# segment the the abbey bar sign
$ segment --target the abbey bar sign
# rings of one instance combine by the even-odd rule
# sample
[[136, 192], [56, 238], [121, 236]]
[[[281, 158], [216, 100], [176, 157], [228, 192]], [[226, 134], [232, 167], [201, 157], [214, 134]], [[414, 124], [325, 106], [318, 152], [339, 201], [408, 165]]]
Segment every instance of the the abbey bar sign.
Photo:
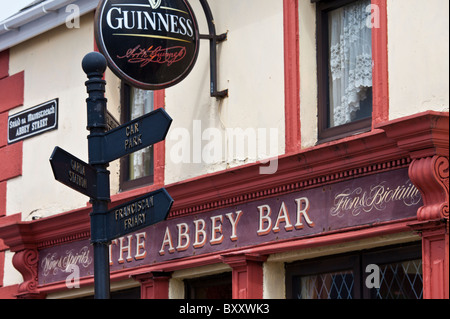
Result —
[[186, 0], [101, 0], [96, 12], [95, 33], [97, 44], [101, 53], [106, 57], [110, 69], [120, 78], [128, 82], [133, 86], [149, 90], [163, 89], [175, 85], [184, 79], [191, 71], [197, 59], [199, 50], [199, 38], [198, 25], [192, 9]]
[[[165, 192], [150, 194], [118, 207], [109, 212], [108, 228], [117, 227], [118, 232], [112, 230], [114, 239], [109, 246], [111, 271], [122, 271], [126, 268], [142, 267], [180, 258], [191, 258], [202, 255], [231, 252], [237, 249], [252, 248], [260, 245], [297, 239], [320, 235], [330, 234], [337, 231], [345, 232], [351, 229], [368, 229], [369, 234], [371, 228], [389, 221], [410, 219], [417, 217], [417, 211], [423, 204], [420, 192], [410, 181], [407, 167], [397, 170], [356, 178], [328, 185], [305, 189], [240, 203], [196, 214], [190, 214], [162, 221], [158, 224], [140, 229], [151, 218], [162, 220], [166, 209], [170, 206], [171, 200]], [[64, 280], [68, 275], [65, 270], [70, 262], [80, 267], [80, 276], [88, 276], [92, 271], [92, 252], [88, 240], [46, 248], [39, 252], [39, 283], [44, 284]], [[119, 234], [126, 233], [132, 231], [129, 235], [117, 238]], [[154, 209], [161, 212], [154, 215]], [[159, 201], [161, 209], [156, 207]]]

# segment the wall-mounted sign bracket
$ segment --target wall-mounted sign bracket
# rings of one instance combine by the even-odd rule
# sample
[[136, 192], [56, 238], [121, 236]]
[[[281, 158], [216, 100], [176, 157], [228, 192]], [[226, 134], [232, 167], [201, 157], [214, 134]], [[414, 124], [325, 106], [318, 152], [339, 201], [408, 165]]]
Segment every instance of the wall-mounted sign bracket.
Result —
[[205, 39], [210, 40], [210, 77], [211, 75], [210, 85], [211, 97], [215, 97], [221, 99], [228, 97], [228, 89], [222, 91], [218, 91], [217, 86], [217, 44], [227, 40], [227, 33], [217, 35], [213, 15], [207, 0], [199, 0], [202, 6], [205, 13], [207, 22], [208, 24], [209, 34], [201, 34], [199, 39]]

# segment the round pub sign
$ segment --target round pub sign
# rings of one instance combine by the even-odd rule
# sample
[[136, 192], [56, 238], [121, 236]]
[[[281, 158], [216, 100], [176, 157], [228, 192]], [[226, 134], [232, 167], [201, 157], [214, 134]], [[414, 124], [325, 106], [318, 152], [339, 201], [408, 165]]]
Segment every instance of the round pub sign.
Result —
[[95, 34], [98, 47], [100, 51], [107, 59], [110, 69], [120, 78], [133, 86], [148, 90], [158, 90], [172, 86], [180, 82], [190, 73], [197, 59], [199, 50], [199, 36], [197, 20], [187, 0], [102, 0], [97, 9], [95, 21]]

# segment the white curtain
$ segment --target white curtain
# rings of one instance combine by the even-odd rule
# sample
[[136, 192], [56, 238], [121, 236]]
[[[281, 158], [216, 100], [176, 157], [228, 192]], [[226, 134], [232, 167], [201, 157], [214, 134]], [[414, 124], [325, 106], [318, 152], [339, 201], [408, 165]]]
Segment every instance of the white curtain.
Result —
[[370, 6], [371, 0], [362, 0], [332, 11], [329, 14], [330, 68], [330, 109], [331, 127], [349, 123], [354, 119], [355, 114], [360, 108], [360, 102], [366, 98], [366, 93], [368, 88], [372, 87], [372, 41], [371, 30], [366, 23], [371, 13]]
[[[130, 116], [132, 120], [151, 112], [153, 109], [153, 91], [147, 91], [135, 88], [131, 88], [131, 105]], [[147, 148], [136, 152], [130, 155], [129, 174], [129, 179], [132, 180], [147, 176], [150, 164], [151, 156], [151, 148]]]

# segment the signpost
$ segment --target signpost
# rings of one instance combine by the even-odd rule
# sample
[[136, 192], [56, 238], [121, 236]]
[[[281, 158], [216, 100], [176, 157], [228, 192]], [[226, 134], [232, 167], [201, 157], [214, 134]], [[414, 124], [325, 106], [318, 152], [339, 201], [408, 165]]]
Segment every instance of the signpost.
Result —
[[111, 120], [106, 108], [105, 87], [106, 83], [102, 78], [107, 66], [106, 58], [101, 53], [93, 52], [85, 56], [82, 63], [83, 68], [89, 79], [86, 84], [88, 94], [87, 103], [87, 128], [90, 132], [88, 138], [89, 164], [81, 160], [60, 148], [56, 146], [50, 159], [50, 163], [56, 180], [91, 198], [92, 207], [91, 218], [91, 242], [94, 248], [94, 275], [95, 299], [110, 299], [109, 245], [112, 239], [121, 237], [145, 227], [153, 225], [166, 219], [174, 201], [164, 188], [109, 210], [110, 194], [109, 173], [107, 169], [109, 162], [164, 140], [172, 122], [171, 118], [163, 109], [159, 109], [111, 130]]
[[101, 0], [98, 6], [95, 18], [95, 38], [101, 53], [93, 52], [84, 57], [82, 66], [89, 80], [85, 83], [87, 88], [87, 128], [90, 132], [88, 139], [89, 165], [58, 147], [54, 151], [50, 159], [55, 178], [62, 183], [90, 197], [92, 205], [91, 222], [91, 242], [94, 248], [94, 282], [96, 299], [108, 299], [110, 286], [109, 259], [109, 243], [114, 239], [165, 220], [174, 201], [164, 188], [109, 210], [110, 194], [110, 186], [108, 166], [110, 162], [164, 140], [172, 122], [171, 118], [162, 108], [120, 126], [107, 111], [105, 93], [106, 82], [102, 78], [108, 64], [110, 68], [118, 77], [136, 87], [149, 90], [163, 89], [174, 85], [185, 79], [194, 66], [198, 56], [200, 35], [194, 13], [187, 0]]

